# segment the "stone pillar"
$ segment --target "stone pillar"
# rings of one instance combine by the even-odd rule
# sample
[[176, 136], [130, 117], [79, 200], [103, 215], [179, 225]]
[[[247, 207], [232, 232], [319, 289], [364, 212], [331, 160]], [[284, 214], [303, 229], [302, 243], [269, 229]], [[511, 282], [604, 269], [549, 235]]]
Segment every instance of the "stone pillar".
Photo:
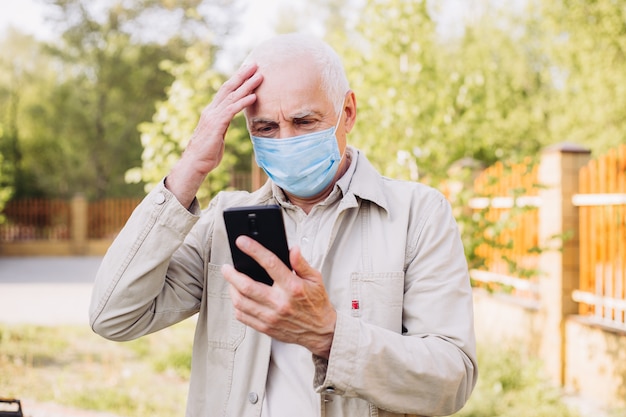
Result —
[[579, 283], [578, 208], [572, 204], [572, 196], [578, 192], [579, 169], [587, 163], [590, 157], [590, 151], [580, 146], [566, 143], [561, 143], [545, 148], [542, 153], [538, 176], [538, 181], [541, 187], [539, 194], [541, 201], [539, 220], [539, 242], [543, 250], [540, 256], [539, 266], [540, 272], [541, 313], [543, 325], [540, 353], [546, 369], [553, 382], [563, 386], [565, 379], [564, 371], [565, 347], [565, 317], [577, 313], [577, 305], [571, 298], [572, 291], [577, 288]]
[[87, 253], [88, 237], [88, 203], [85, 197], [81, 195], [76, 195], [71, 201], [71, 218], [70, 222], [71, 232], [71, 245], [72, 253], [76, 255], [83, 255]]

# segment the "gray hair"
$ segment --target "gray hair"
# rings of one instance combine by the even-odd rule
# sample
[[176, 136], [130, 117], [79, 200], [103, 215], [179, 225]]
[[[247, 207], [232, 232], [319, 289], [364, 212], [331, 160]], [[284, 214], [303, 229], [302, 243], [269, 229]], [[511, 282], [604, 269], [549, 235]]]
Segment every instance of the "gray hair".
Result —
[[243, 64], [254, 61], [263, 66], [270, 67], [277, 65], [284, 65], [287, 59], [310, 58], [319, 69], [322, 89], [333, 104], [336, 112], [340, 111], [346, 94], [350, 88], [340, 57], [327, 43], [314, 36], [297, 33], [290, 33], [276, 36], [255, 47], [245, 60]]

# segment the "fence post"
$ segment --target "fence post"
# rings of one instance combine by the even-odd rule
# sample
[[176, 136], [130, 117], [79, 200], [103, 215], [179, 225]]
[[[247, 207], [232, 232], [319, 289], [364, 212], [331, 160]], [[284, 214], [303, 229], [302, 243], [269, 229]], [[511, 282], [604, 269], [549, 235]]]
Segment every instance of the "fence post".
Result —
[[267, 180], [267, 176], [263, 170], [257, 165], [256, 160], [254, 154], [251, 157], [251, 191], [254, 191], [262, 187]]
[[71, 201], [71, 218], [70, 222], [71, 232], [71, 249], [73, 254], [78, 255], [83, 255], [87, 253], [88, 223], [88, 203], [86, 199], [83, 195], [78, 194], [73, 197]]
[[555, 383], [563, 386], [565, 379], [565, 316], [577, 313], [577, 305], [571, 298], [572, 291], [577, 288], [579, 283], [578, 210], [572, 203], [572, 196], [578, 192], [578, 170], [589, 161], [590, 151], [577, 145], [566, 143], [561, 143], [545, 148], [542, 153], [538, 174], [538, 181], [541, 187], [539, 193], [541, 200], [539, 215], [539, 242], [543, 249], [540, 256], [539, 267], [542, 274], [540, 281], [540, 290], [542, 303], [541, 312], [543, 327], [540, 353], [548, 374]]

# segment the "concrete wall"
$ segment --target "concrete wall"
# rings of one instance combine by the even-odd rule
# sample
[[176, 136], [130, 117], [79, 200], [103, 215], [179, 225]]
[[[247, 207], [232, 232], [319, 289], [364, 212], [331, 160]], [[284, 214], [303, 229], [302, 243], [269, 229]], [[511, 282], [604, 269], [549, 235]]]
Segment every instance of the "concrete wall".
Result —
[[[626, 332], [607, 327], [603, 327], [583, 317], [576, 315], [568, 315], [564, 321], [563, 339], [556, 347], [563, 345], [563, 354], [559, 359], [559, 365], [562, 369], [563, 381], [554, 381], [555, 385], [561, 385], [566, 392], [576, 394], [600, 408], [615, 409], [626, 407]], [[476, 336], [479, 344], [516, 349], [531, 357], [539, 358], [547, 365], [544, 346], [556, 336], [538, 307], [511, 296], [503, 296], [476, 289], [474, 295]], [[558, 351], [549, 353], [548, 359], [553, 359]]]
[[625, 332], [618, 332], [613, 329], [600, 326], [580, 316], [570, 316], [566, 322], [565, 333], [566, 337], [565, 366], [565, 386], [568, 390], [578, 393], [589, 400], [594, 402], [612, 407], [626, 407], [626, 339]]

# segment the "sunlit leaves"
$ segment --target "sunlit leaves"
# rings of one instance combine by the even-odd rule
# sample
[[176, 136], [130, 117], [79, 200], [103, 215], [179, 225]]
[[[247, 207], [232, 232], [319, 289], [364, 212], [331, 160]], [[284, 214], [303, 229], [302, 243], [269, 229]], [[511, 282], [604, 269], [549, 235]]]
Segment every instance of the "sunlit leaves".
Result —
[[550, 2], [544, 1], [538, 13], [542, 15], [542, 29], [545, 35], [545, 46], [552, 59], [552, 69], [558, 89], [552, 97], [553, 112], [549, 127], [552, 135], [588, 146], [596, 153], [604, 152], [620, 143], [626, 142], [626, 8], [623, 2], [606, 0], [599, 1], [561, 0]]
[[423, 181], [436, 183], [447, 176], [447, 170], [454, 161], [466, 157], [478, 159], [488, 164], [506, 156], [536, 152], [546, 135], [540, 134], [544, 115], [541, 105], [537, 105], [544, 81], [537, 65], [540, 53], [529, 47], [530, 34], [516, 33], [516, 37], [492, 21], [493, 15], [467, 25], [463, 38], [444, 37], [426, 2], [395, 0], [367, 2], [358, 28], [362, 38], [361, 47], [347, 50], [346, 65], [359, 103], [359, 119], [351, 141], [366, 151], [370, 159], [386, 174], [413, 180], [412, 167], [396, 156], [407, 152], [413, 154]]
[[448, 28], [456, 36], [446, 36], [446, 32], [433, 17], [433, 6], [427, 7], [428, 2], [413, 0], [369, 0], [360, 15], [356, 34], [342, 53], [359, 106], [359, 119], [350, 141], [366, 151], [370, 159], [386, 174], [410, 179], [410, 166], [397, 159], [398, 151], [420, 154], [415, 158], [422, 180], [436, 183], [447, 175], [447, 170], [455, 160], [468, 157], [490, 164], [501, 159], [519, 160], [528, 155], [536, 154], [543, 146], [562, 141], [573, 141], [600, 152], [626, 139], [626, 9], [621, 2], [572, 0], [528, 2], [526, 8], [499, 7], [493, 2], [482, 2], [472, 19], [465, 21], [463, 30]]

